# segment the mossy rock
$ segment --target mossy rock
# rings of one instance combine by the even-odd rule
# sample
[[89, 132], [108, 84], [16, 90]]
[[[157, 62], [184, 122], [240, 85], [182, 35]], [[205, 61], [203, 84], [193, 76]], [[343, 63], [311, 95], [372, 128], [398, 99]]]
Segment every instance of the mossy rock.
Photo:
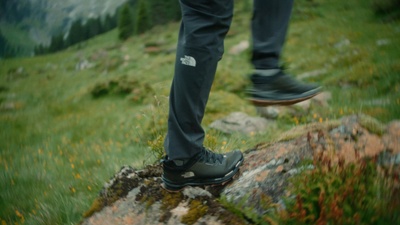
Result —
[[154, 95], [154, 91], [152, 87], [147, 83], [145, 83], [137, 79], [131, 78], [127, 76], [121, 76], [119, 77], [115, 77], [105, 80], [97, 82], [94, 86], [90, 88], [90, 92], [93, 98], [98, 98], [112, 95], [113, 96], [119, 96], [126, 97], [129, 101], [138, 102], [143, 102], [147, 99]]

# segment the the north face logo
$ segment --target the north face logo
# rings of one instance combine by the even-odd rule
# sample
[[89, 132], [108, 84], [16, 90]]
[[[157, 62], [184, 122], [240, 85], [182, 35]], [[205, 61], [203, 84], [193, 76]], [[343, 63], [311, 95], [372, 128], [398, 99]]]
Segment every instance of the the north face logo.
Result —
[[187, 65], [189, 66], [196, 67], [196, 60], [191, 56], [186, 56], [186, 54], [184, 58], [180, 58], [181, 61], [183, 65]]
[[186, 172], [180, 176], [184, 177], [182, 178], [190, 178], [195, 176], [195, 174], [193, 172], [189, 171], [190, 172]]

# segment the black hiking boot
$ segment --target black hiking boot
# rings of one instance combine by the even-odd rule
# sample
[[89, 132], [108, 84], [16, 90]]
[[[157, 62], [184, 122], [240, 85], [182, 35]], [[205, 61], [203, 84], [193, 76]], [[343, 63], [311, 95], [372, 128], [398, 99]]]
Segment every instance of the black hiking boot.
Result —
[[164, 184], [164, 188], [170, 191], [176, 191], [180, 190], [186, 186], [220, 185], [221, 185], [231, 180], [234, 175], [238, 172], [239, 168], [243, 161], [243, 155], [238, 149], [225, 154], [218, 154], [204, 148], [203, 151], [194, 157], [188, 160], [168, 160], [167, 156], [163, 161], [163, 172], [162, 179]]
[[289, 75], [285, 74], [281, 69], [277, 74], [272, 77], [265, 78], [265, 77], [255, 74], [251, 75], [251, 80], [253, 83], [253, 87], [247, 91], [250, 96], [250, 100], [254, 105], [258, 106], [281, 105], [291, 105], [311, 98], [320, 93], [321, 87], [315, 84], [306, 84], [296, 80]]

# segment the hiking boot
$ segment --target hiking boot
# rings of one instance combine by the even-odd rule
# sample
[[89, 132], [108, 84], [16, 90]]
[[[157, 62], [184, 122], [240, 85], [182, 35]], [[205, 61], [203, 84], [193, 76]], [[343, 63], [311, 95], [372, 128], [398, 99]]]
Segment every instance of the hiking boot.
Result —
[[271, 77], [266, 78], [262, 76], [255, 74], [251, 75], [251, 80], [253, 83], [253, 87], [247, 91], [250, 96], [250, 100], [254, 105], [258, 106], [281, 105], [289, 105], [297, 103], [311, 98], [320, 93], [321, 87], [315, 84], [306, 84], [296, 80], [289, 75], [285, 74], [281, 69], [279, 72]]
[[162, 179], [164, 183], [164, 188], [171, 191], [177, 191], [187, 186], [193, 186], [212, 185], [223, 184], [231, 180], [234, 175], [238, 172], [239, 168], [243, 161], [243, 155], [238, 149], [225, 154], [218, 154], [204, 148], [203, 151], [194, 157], [188, 160], [168, 160], [167, 156], [163, 161], [163, 172]]

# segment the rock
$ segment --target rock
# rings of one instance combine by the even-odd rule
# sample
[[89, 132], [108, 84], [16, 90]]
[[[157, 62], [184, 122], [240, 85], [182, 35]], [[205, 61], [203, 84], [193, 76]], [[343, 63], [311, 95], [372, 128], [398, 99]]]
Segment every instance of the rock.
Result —
[[25, 69], [24, 67], [20, 67], [16, 68], [8, 69], [6, 79], [8, 81], [12, 81], [28, 77], [29, 75], [29, 74]]
[[256, 107], [256, 110], [258, 114], [262, 117], [269, 119], [277, 119], [280, 113], [280, 109], [276, 108], [278, 107], [268, 106], [270, 107]]
[[[309, 124], [297, 127], [289, 131], [278, 142], [261, 145], [244, 153], [245, 160], [239, 172], [231, 183], [224, 186], [188, 187], [179, 192], [167, 192], [161, 186], [161, 177], [162, 170], [160, 165], [149, 166], [142, 170], [135, 170], [129, 167], [123, 167], [104, 187], [94, 205], [91, 209], [82, 223], [84, 225], [109, 224], [128, 224], [132, 225], [147, 224], [253, 224], [254, 219], [261, 218], [275, 206], [286, 207], [283, 198], [294, 196], [286, 190], [289, 183], [288, 179], [294, 175], [306, 170], [314, 170], [314, 164], [300, 164], [306, 159], [321, 160], [321, 157], [329, 157], [329, 163], [335, 164], [340, 162], [349, 163], [364, 157], [377, 157], [382, 165], [399, 165], [400, 157], [399, 143], [400, 137], [400, 121], [394, 121], [380, 130], [375, 128], [378, 124], [371, 118], [361, 115], [353, 115], [337, 121]], [[247, 220], [237, 214], [245, 210], [252, 216], [252, 220]], [[230, 211], [230, 207], [236, 210]]]
[[[304, 110], [304, 111], [308, 111], [311, 105], [312, 101], [313, 100], [310, 99], [303, 101], [295, 104], [289, 107], [296, 109], [294, 108], [298, 107]], [[295, 110], [294, 112], [296, 113]]]
[[288, 107], [286, 106], [282, 107], [282, 106], [257, 107], [256, 108], [257, 113], [262, 117], [269, 119], [275, 119], [279, 117], [287, 114], [292, 116], [296, 116], [298, 113], [299, 109], [303, 110], [304, 111], [308, 111], [313, 104], [318, 106], [327, 107], [329, 106], [329, 102], [332, 98], [332, 94], [329, 92], [323, 92], [305, 101], [300, 102]]
[[323, 92], [317, 95], [312, 98], [305, 101], [300, 102], [293, 105], [295, 107], [299, 107], [304, 110], [306, 111], [310, 108], [312, 104], [316, 104], [316, 105], [325, 107], [329, 106], [329, 103], [328, 103], [331, 99], [332, 98], [332, 94], [329, 92]]
[[317, 95], [310, 100], [321, 106], [327, 107], [328, 106], [329, 106], [328, 102], [332, 99], [332, 95], [331, 92], [330, 92], [324, 91], [326, 92], [323, 92]]
[[346, 46], [349, 46], [351, 44], [350, 40], [346, 39], [342, 39], [341, 41], [337, 42], [334, 46], [335, 48], [340, 49]]
[[81, 60], [76, 64], [75, 69], [78, 71], [89, 69], [94, 67], [94, 64], [89, 62], [87, 59], [83, 59]]
[[380, 39], [376, 41], [376, 45], [379, 46], [389, 45], [391, 42], [389, 39]]
[[[246, 221], [223, 207], [211, 193], [204, 189], [197, 187], [187, 187], [181, 192], [168, 192], [161, 187], [161, 169], [160, 165], [156, 165], [143, 169], [145, 170], [136, 171], [129, 167], [123, 167], [103, 189], [98, 198], [102, 199], [117, 195], [115, 193], [121, 193], [118, 198], [111, 202], [104, 202], [100, 211], [95, 207], [99, 204], [94, 204], [89, 212], [85, 214], [86, 218], [81, 225], [111, 224], [116, 225], [130, 225], [165, 224], [175, 225], [186, 224], [246, 224]], [[124, 191], [128, 186], [131, 190], [127, 193]], [[131, 184], [130, 186], [125, 184]]]
[[260, 107], [256, 107], [256, 112], [257, 110], [258, 115], [267, 119], [276, 119], [280, 116], [289, 115], [293, 116], [297, 116], [299, 112], [299, 108], [300, 109], [304, 111], [308, 111], [312, 105], [317, 105], [318, 107], [322, 106], [323, 107], [327, 107], [329, 106], [329, 102], [332, 98], [332, 94], [329, 92], [323, 92], [305, 101], [300, 102], [288, 107], [286, 106], [276, 106]]
[[399, 154], [400, 152], [400, 121], [392, 121], [387, 127], [386, 132], [387, 133], [383, 134], [382, 138], [384, 145], [388, 148], [386, 149], [392, 153], [397, 154]]
[[226, 133], [231, 133], [238, 132], [249, 135], [249, 134], [261, 132], [265, 130], [270, 123], [267, 119], [260, 117], [251, 117], [246, 114], [242, 112], [234, 112], [224, 118], [215, 121], [210, 124], [210, 128], [216, 129]]
[[24, 105], [20, 102], [2, 102], [4, 103], [0, 103], [0, 111], [11, 111], [21, 109], [23, 106]]

